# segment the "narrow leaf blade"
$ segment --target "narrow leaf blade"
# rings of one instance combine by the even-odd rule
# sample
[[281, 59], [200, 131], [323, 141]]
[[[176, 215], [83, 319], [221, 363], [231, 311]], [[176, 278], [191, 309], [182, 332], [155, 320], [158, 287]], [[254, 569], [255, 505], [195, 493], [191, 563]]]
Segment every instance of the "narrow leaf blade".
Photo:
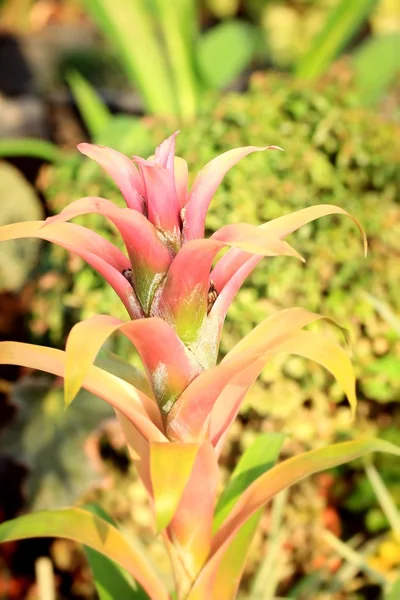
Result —
[[152, 600], [168, 600], [168, 593], [163, 583], [154, 572], [140, 552], [134, 548], [120, 532], [106, 521], [87, 511], [77, 508], [69, 508], [60, 510], [44, 511], [23, 516], [4, 523], [0, 525], [0, 541], [4, 542], [41, 537], [59, 537], [72, 540], [85, 545], [108, 557], [127, 570], [144, 588]]
[[279, 464], [260, 477], [247, 488], [234, 508], [220, 528], [214, 538], [213, 545], [214, 552], [221, 548], [249, 517], [279, 492], [296, 483], [305, 477], [350, 461], [372, 452], [386, 452], [400, 456], [400, 448], [384, 440], [378, 439], [363, 439], [354, 441], [340, 443], [309, 451], [289, 459]]
[[[114, 600], [121, 597], [125, 600], [145, 600], [149, 597], [142, 588], [138, 586], [127, 571], [126, 571], [116, 563], [96, 550], [85, 546], [84, 550], [93, 574], [95, 586], [100, 600]], [[116, 527], [116, 525], [111, 518], [99, 505], [92, 503], [85, 506], [86, 510], [108, 522], [111, 526]]]
[[215, 532], [231, 511], [239, 499], [242, 493], [261, 475], [267, 471], [276, 463], [286, 435], [279, 433], [267, 433], [259, 435], [255, 441], [242, 455], [232, 474], [231, 478], [220, 497], [216, 509], [213, 526]]
[[359, 0], [356, 2], [350, 2], [347, 0], [342, 0], [334, 6], [321, 31], [315, 38], [310, 48], [302, 58], [297, 66], [296, 72], [296, 76], [308, 79], [314, 79], [322, 75], [331, 62], [332, 62], [357, 30], [375, 5], [376, 0]]
[[12, 138], [0, 140], [0, 157], [13, 157], [18, 156], [33, 157], [45, 160], [45, 161], [54, 162], [62, 160], [64, 154], [56, 145], [44, 140], [29, 138], [20, 138], [16, 139]]
[[140, 88], [147, 108], [153, 113], [163, 115], [176, 115], [176, 104], [162, 47], [155, 32], [149, 10], [149, 3], [142, 0], [85, 0], [85, 5], [103, 32], [118, 51], [123, 66], [132, 83]]
[[111, 114], [106, 105], [98, 94], [94, 87], [77, 71], [71, 71], [67, 77], [67, 81], [71, 89], [75, 101], [84, 120], [86, 126], [92, 138], [96, 141], [98, 137], [109, 124], [112, 118]]

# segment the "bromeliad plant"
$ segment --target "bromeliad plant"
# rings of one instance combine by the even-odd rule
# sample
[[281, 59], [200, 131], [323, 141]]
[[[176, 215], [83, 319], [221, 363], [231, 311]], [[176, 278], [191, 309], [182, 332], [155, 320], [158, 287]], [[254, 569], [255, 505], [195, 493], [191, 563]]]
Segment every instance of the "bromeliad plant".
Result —
[[[171, 593], [140, 553], [106, 519], [80, 508], [50, 511], [21, 517], [0, 526], [0, 539], [6, 541], [35, 536], [59, 536], [73, 539], [105, 555], [129, 571], [143, 589], [131, 588], [131, 597], [148, 597], [154, 600], [176, 597], [180, 600], [227, 599], [235, 598], [249, 545], [263, 506], [277, 493], [307, 475], [337, 465], [372, 451], [388, 451], [400, 455], [399, 449], [381, 440], [357, 440], [310, 451], [274, 466], [285, 436], [279, 434], [262, 436], [242, 458], [226, 489], [219, 495], [218, 459], [229, 429], [248, 390], [270, 358], [279, 353], [295, 353], [320, 363], [334, 375], [347, 394], [353, 413], [356, 407], [355, 378], [350, 360], [339, 344], [303, 328], [323, 317], [301, 308], [289, 308], [270, 316], [243, 339], [217, 364], [218, 346], [225, 315], [239, 288], [263, 256], [290, 256], [303, 259], [284, 238], [305, 224], [327, 214], [348, 214], [336, 205], [323, 205], [307, 208], [260, 225], [237, 224], [223, 226], [208, 239], [204, 238], [205, 218], [210, 201], [226, 172], [242, 158], [254, 152], [277, 148], [244, 147], [226, 152], [203, 167], [188, 193], [188, 171], [186, 162], [175, 154], [175, 133], [157, 148], [154, 156], [146, 160], [135, 156], [132, 160], [109, 148], [80, 143], [79, 151], [98, 162], [116, 182], [128, 206], [122, 209], [104, 198], [88, 197], [75, 201], [56, 216], [43, 221], [10, 224], [0, 229], [0, 239], [5, 240], [32, 236], [57, 243], [84, 259], [107, 280], [124, 303], [130, 319], [123, 322], [111, 316], [97, 315], [75, 325], [69, 335], [65, 351], [14, 342], [0, 343], [0, 361], [47, 371], [65, 378], [65, 402], [70, 404], [82, 386], [113, 405], [126, 437], [127, 445], [152, 504], [157, 531], [162, 535], [171, 561], [176, 589]], [[123, 333], [137, 349], [146, 373], [131, 370], [128, 378], [121, 376], [121, 361], [112, 373], [93, 364], [106, 339], [116, 331]], [[126, 246], [126, 255], [93, 231], [67, 221], [87, 213], [97, 213], [109, 219], [119, 231]], [[228, 246], [229, 250], [214, 264], [222, 249]], [[108, 597], [117, 597], [110, 588]], [[360, 224], [352, 217], [364, 237]]]

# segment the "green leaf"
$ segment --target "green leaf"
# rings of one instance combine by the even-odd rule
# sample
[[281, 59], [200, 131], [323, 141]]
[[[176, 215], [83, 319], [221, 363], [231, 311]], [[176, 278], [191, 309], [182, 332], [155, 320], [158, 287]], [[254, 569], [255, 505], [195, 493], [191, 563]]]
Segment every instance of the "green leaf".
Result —
[[104, 34], [118, 51], [123, 66], [132, 84], [138, 86], [143, 96], [147, 109], [154, 114], [165, 115], [173, 115], [177, 114], [177, 109], [170, 78], [170, 74], [162, 46], [160, 45], [146, 0], [85, 0], [85, 6]]
[[[126, 600], [146, 600], [148, 597], [145, 592], [123, 568], [107, 557], [92, 548], [84, 547], [85, 552], [93, 574], [95, 586], [100, 600], [115, 600], [120, 598]], [[115, 528], [116, 525], [108, 514], [96, 503], [86, 504], [84, 508], [93, 514], [103, 519]]]
[[5, 138], [0, 141], [0, 157], [15, 157], [17, 156], [32, 157], [38, 158], [46, 161], [53, 162], [59, 161], [63, 159], [64, 155], [63, 151], [50, 142], [44, 140], [31, 138]]
[[71, 89], [74, 98], [76, 102], [85, 124], [93, 140], [97, 142], [97, 138], [107, 126], [112, 118], [112, 116], [107, 107], [92, 85], [77, 71], [71, 71], [67, 76], [67, 81]]
[[262, 509], [256, 513], [241, 527], [220, 563], [214, 583], [213, 590], [218, 600], [230, 600], [236, 597], [237, 590], [246, 561], [251, 542], [258, 527], [262, 514]]
[[[184, 119], [191, 119], [196, 115], [198, 86], [194, 62], [193, 47], [195, 42], [197, 25], [196, 4], [195, 0], [176, 0], [170, 2], [163, 0], [155, 0], [159, 17], [159, 23], [163, 33], [168, 53], [168, 61], [171, 67], [179, 109], [180, 116]], [[192, 35], [188, 36], [189, 31]]]
[[216, 508], [213, 526], [215, 532], [216, 531], [235, 505], [240, 497], [243, 491], [261, 475], [267, 471], [276, 463], [283, 443], [285, 438], [285, 434], [275, 433], [266, 433], [258, 436], [254, 442], [242, 455], [232, 474], [231, 478], [220, 497]]
[[[220, 498], [215, 513], [213, 527], [215, 532], [237, 502], [244, 491], [249, 485], [273, 466], [278, 458], [285, 436], [284, 434], [274, 433], [266, 433], [258, 436], [254, 442], [242, 455], [232, 475], [230, 480]], [[262, 510], [259, 510], [249, 518], [233, 537], [220, 562], [216, 566], [213, 578], [213, 594], [220, 600], [230, 600], [235, 597], [250, 545], [262, 514]], [[201, 580], [199, 588], [194, 587], [193, 594], [189, 596], [189, 600], [197, 600], [204, 597]]]
[[[18, 169], [7, 163], [0, 163], [0, 226], [20, 221], [41, 219], [43, 215], [42, 205], [33, 187], [27, 182]], [[11, 240], [2, 245], [1, 250], [0, 273], [0, 291], [18, 291], [27, 280], [38, 259], [40, 244], [40, 240]]]
[[0, 542], [6, 542], [24, 539], [51, 537], [59, 537], [78, 542], [95, 550], [114, 561], [129, 572], [144, 588], [152, 600], [168, 600], [169, 596], [164, 585], [142, 554], [140, 550], [136, 549], [118, 530], [105, 520], [85, 510], [78, 508], [63, 509], [33, 513], [0, 524]]
[[353, 63], [355, 70], [355, 81], [358, 88], [358, 93], [364, 104], [369, 105], [378, 101], [388, 89], [395, 79], [400, 70], [399, 56], [400, 52], [400, 33], [396, 32], [391, 34], [375, 36], [365, 42], [353, 55]]
[[242, 493], [240, 501], [229, 514], [214, 537], [213, 544], [214, 558], [224, 547], [239, 528], [245, 523], [248, 518], [274, 497], [278, 493], [296, 483], [305, 477], [326, 469], [343, 464], [372, 452], [385, 452], [400, 456], [400, 448], [382, 439], [362, 439], [354, 441], [340, 443], [309, 451], [293, 457], [278, 464], [259, 477]]
[[251, 63], [255, 50], [255, 41], [256, 31], [252, 25], [238, 20], [231, 20], [214, 27], [200, 37], [197, 47], [197, 60], [200, 73], [206, 85], [216, 88], [222, 88], [232, 82]]
[[307, 79], [316, 79], [324, 73], [329, 65], [337, 56], [361, 25], [376, 4], [376, 0], [358, 0], [356, 1], [342, 0], [333, 7], [332, 11], [328, 17], [324, 26], [314, 39], [310, 48], [300, 60], [296, 69], [296, 76]]

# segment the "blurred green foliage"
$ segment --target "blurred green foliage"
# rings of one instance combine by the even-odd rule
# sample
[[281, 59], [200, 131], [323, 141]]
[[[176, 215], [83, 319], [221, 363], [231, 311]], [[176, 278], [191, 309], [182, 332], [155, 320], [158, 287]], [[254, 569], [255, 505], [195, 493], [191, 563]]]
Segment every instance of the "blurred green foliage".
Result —
[[33, 510], [40, 510], [66, 506], [75, 503], [89, 487], [100, 482], [103, 475], [95, 459], [90, 460], [90, 446], [95, 446], [96, 433], [96, 429], [102, 422], [113, 417], [113, 412], [110, 406], [85, 390], [80, 391], [76, 404], [66, 412], [63, 397], [63, 388], [47, 375], [27, 376], [14, 385], [10, 400], [17, 410], [13, 420], [2, 433], [0, 450], [30, 468], [24, 489], [26, 506]]
[[[315, 203], [336, 203], [357, 217], [367, 232], [370, 247], [367, 259], [362, 256], [361, 241], [353, 223], [344, 217], [321, 219], [296, 233], [294, 244], [307, 260], [306, 266], [290, 258], [264, 259], [238, 295], [229, 312], [222, 342], [223, 353], [272, 311], [289, 306], [303, 306], [335, 318], [351, 329], [353, 357], [357, 372], [361, 396], [381, 402], [400, 400], [398, 373], [400, 366], [399, 340], [391, 328], [377, 313], [363, 293], [368, 292], [385, 301], [396, 312], [400, 311], [398, 284], [400, 277], [400, 208], [397, 202], [400, 189], [400, 146], [397, 126], [357, 107], [349, 73], [345, 68], [336, 68], [326, 80], [314, 88], [283, 76], [255, 76], [247, 95], [229, 94], [222, 98], [210, 96], [195, 124], [183, 131], [178, 138], [178, 153], [187, 159], [192, 175], [217, 154], [236, 146], [277, 144], [285, 148], [286, 153], [257, 154], [244, 160], [229, 173], [214, 198], [207, 222], [209, 233], [229, 222], [260, 223]], [[52, 342], [60, 344], [73, 321], [97, 312], [107, 313], [124, 318], [124, 312], [114, 294], [97, 275], [75, 258], [66, 259], [63, 249], [47, 246], [46, 275], [39, 279], [33, 313], [33, 331], [42, 334], [48, 329]], [[342, 401], [342, 394], [329, 375], [314, 365], [306, 365], [300, 358], [293, 357], [276, 362], [273, 369], [267, 368], [249, 396], [248, 402], [261, 414], [271, 413], [284, 418], [306, 400], [317, 401], [323, 391], [333, 402]], [[122, 202], [115, 188], [95, 164], [75, 156], [57, 166], [48, 168], [44, 189], [52, 212], [57, 212], [79, 196], [98, 195]], [[79, 220], [116, 242], [118, 238], [103, 219], [94, 214]], [[147, 120], [150, 135], [156, 144], [174, 129], [174, 124]], [[115, 340], [115, 350], [124, 357], [130, 348], [122, 337]], [[137, 152], [133, 142], [131, 153]]]
[[[40, 219], [43, 215], [41, 203], [34, 189], [14, 166], [5, 162], [0, 162], [0, 225], [4, 226], [14, 222]], [[0, 292], [19, 290], [26, 281], [38, 257], [40, 242], [34, 238], [29, 240], [13, 240], [5, 242], [2, 248], [0, 271]]]

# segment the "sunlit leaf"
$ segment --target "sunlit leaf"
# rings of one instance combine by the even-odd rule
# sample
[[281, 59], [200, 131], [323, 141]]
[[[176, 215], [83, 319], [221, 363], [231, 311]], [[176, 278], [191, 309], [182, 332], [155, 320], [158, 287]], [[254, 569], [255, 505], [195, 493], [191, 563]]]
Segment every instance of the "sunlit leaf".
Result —
[[378, 439], [364, 439], [355, 441], [345, 442], [309, 451], [284, 461], [271, 469], [249, 486], [216, 534], [212, 544], [215, 553], [226, 543], [229, 538], [250, 516], [279, 492], [299, 481], [305, 477], [326, 469], [348, 462], [371, 452], [386, 452], [400, 456], [400, 448], [384, 440]]
[[265, 433], [259, 435], [250, 447], [241, 456], [238, 463], [235, 468], [228, 483], [220, 497], [216, 508], [213, 526], [215, 532], [222, 523], [229, 514], [239, 499], [242, 493], [261, 475], [267, 471], [276, 463], [286, 435], [279, 433]]
[[168, 600], [168, 594], [164, 585], [143, 556], [142, 552], [134, 548], [118, 530], [103, 519], [85, 510], [77, 508], [70, 508], [57, 510], [39, 512], [26, 515], [0, 524], [0, 542], [6, 542], [23, 539], [47, 537], [59, 537], [72, 540], [85, 545], [97, 551], [114, 561], [129, 572], [147, 592], [151, 600]]
[[400, 44], [400, 33], [396, 31], [392, 33], [384, 35], [377, 35], [367, 38], [367, 41], [358, 48], [352, 57], [355, 73], [355, 80], [358, 90], [358, 96], [362, 101], [364, 105], [373, 104], [378, 101], [394, 81], [400, 70], [399, 60]]
[[[84, 549], [93, 574], [94, 581], [99, 600], [114, 600], [118, 599], [131, 600], [145, 600], [149, 597], [145, 592], [134, 580], [129, 573], [116, 563], [106, 556], [91, 548], [85, 546]], [[86, 510], [108, 522], [111, 526], [116, 527], [116, 525], [111, 518], [99, 505], [93, 503], [85, 505]]]
[[157, 530], [161, 531], [169, 524], [175, 513], [190, 476], [200, 445], [194, 444], [170, 443], [150, 443], [150, 470], [153, 492], [156, 516]]
[[[165, 437], [161, 431], [162, 425], [159, 411], [153, 400], [124, 381], [92, 365], [83, 384], [84, 388], [103, 399], [120, 412], [137, 428], [146, 439], [152, 439], [156, 441], [165, 441]], [[0, 364], [14, 364], [44, 371], [59, 376], [64, 376], [65, 364], [65, 353], [55, 349], [16, 342], [0, 342]]]
[[[223, 492], [217, 505], [213, 526], [215, 532], [237, 502], [247, 487], [261, 475], [270, 469], [276, 462], [286, 435], [277, 433], [266, 433], [258, 436], [254, 442], [242, 455], [232, 474], [231, 478]], [[214, 593], [219, 600], [229, 600], [235, 596], [245, 564], [248, 551], [262, 514], [262, 510], [259, 510], [240, 528], [219, 565], [213, 588]]]

